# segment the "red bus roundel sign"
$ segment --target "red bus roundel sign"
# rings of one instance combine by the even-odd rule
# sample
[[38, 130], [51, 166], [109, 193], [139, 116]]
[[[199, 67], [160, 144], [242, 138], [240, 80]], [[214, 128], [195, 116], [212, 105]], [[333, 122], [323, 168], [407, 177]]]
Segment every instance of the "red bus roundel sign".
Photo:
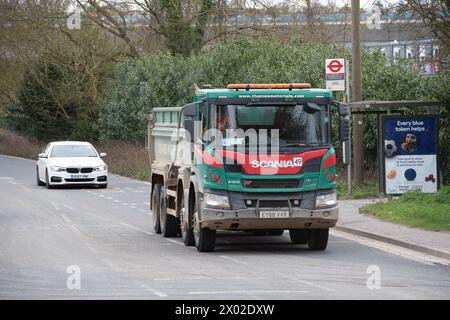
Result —
[[333, 91], [345, 91], [345, 59], [326, 59], [325, 64], [326, 88]]

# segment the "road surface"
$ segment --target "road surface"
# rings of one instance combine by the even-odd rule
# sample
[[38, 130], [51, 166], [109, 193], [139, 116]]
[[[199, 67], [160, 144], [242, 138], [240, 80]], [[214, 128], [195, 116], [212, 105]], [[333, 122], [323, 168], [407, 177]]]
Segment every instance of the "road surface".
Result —
[[284, 299], [448, 299], [450, 295], [450, 268], [448, 263], [406, 250], [335, 231], [331, 235], [327, 250], [323, 252], [309, 251], [305, 245], [291, 245], [287, 231], [283, 236], [256, 236], [244, 233], [219, 232], [215, 252], [199, 254], [194, 247], [185, 247], [179, 238], [167, 239], [153, 233], [149, 208], [149, 184], [113, 174], [110, 178], [108, 189], [86, 188], [69, 188], [48, 190], [35, 184], [35, 161], [0, 155], [0, 299]]

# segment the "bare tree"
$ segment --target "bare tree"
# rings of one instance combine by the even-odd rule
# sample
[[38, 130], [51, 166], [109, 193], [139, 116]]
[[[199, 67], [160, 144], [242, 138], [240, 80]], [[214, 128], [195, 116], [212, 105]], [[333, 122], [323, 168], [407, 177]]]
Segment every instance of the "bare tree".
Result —
[[441, 60], [447, 59], [450, 53], [450, 1], [446, 0], [399, 0], [399, 2], [388, 7], [400, 13], [412, 13], [415, 18], [420, 19], [422, 23], [425, 27], [429, 28], [439, 42], [440, 46], [440, 52], [439, 52]]

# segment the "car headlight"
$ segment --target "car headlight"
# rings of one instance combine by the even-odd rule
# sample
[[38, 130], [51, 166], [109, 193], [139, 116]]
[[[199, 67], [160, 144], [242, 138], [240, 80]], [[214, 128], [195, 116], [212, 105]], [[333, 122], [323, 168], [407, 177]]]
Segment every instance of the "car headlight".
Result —
[[106, 165], [102, 165], [102, 166], [95, 167], [94, 170], [97, 171], [106, 171], [107, 167]]
[[62, 172], [66, 171], [66, 168], [64, 167], [53, 166], [49, 166], [49, 169], [54, 172]]
[[222, 195], [209, 193], [205, 193], [204, 196], [205, 205], [209, 207], [215, 208], [226, 209], [230, 209], [230, 207], [229, 200], [227, 195]]
[[321, 208], [335, 206], [337, 203], [337, 195], [336, 191], [331, 192], [333, 193], [321, 194], [323, 195], [317, 195], [316, 199], [316, 203], [315, 207], [317, 208]]

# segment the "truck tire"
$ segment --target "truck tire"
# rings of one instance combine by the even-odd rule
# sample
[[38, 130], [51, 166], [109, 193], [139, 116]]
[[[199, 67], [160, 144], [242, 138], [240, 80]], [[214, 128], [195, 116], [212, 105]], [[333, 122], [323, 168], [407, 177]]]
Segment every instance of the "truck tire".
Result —
[[43, 186], [46, 184], [40, 180], [38, 168], [37, 166], [36, 171], [36, 177], [37, 185], [39, 186]]
[[184, 216], [189, 214], [188, 208], [185, 207], [184, 195], [182, 195], [181, 202], [181, 206], [180, 206], [182, 211], [181, 214], [180, 224], [181, 234], [182, 239], [185, 246], [194, 246], [195, 244], [194, 236], [192, 227], [190, 226], [188, 221], [192, 220], [188, 217], [187, 216], [186, 220]]
[[165, 189], [162, 187], [160, 191], [159, 206], [160, 228], [162, 236], [166, 238], [171, 237], [176, 237], [178, 233], [178, 229], [179, 223], [178, 219], [172, 215], [168, 214], [167, 213]]
[[327, 246], [329, 233], [329, 229], [312, 229], [314, 230], [309, 230], [311, 231], [310, 236], [308, 240], [308, 245], [310, 249], [315, 250], [325, 250]]
[[154, 230], [157, 234], [161, 234], [160, 219], [160, 196], [162, 185], [157, 183], [154, 188], [152, 196], [152, 214], [153, 226]]
[[297, 244], [306, 244], [308, 241], [310, 237], [310, 231], [312, 230], [296, 229], [290, 229], [289, 232], [290, 238], [292, 243]]
[[194, 201], [192, 209], [192, 213], [193, 212], [192, 216], [193, 222], [192, 220], [193, 231], [195, 242], [196, 247], [199, 252], [209, 252], [214, 250], [216, 239], [216, 230], [211, 230], [207, 228], [201, 227], [199, 220], [198, 211], [198, 206], [195, 200]]

